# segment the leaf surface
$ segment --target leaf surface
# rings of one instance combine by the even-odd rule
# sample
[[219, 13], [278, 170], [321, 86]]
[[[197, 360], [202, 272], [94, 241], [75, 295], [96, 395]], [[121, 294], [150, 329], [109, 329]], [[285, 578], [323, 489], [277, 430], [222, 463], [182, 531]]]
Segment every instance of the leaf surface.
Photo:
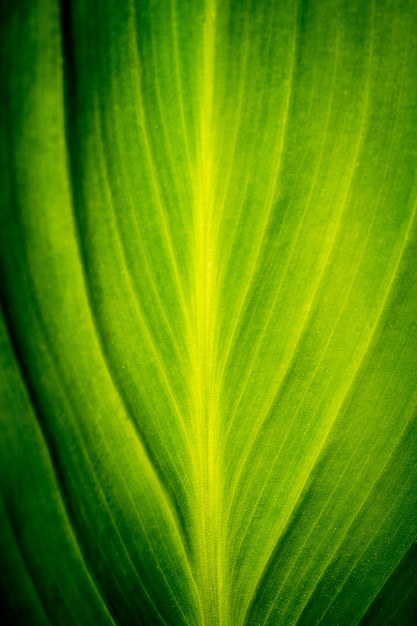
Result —
[[1, 190], [1, 483], [2, 603], [10, 624], [204, 624], [208, 626], [318, 624], [413, 624], [416, 614], [416, 542], [417, 186], [417, 10], [413, 0], [283, 0], [62, 1], [27, 0], [2, 6]]

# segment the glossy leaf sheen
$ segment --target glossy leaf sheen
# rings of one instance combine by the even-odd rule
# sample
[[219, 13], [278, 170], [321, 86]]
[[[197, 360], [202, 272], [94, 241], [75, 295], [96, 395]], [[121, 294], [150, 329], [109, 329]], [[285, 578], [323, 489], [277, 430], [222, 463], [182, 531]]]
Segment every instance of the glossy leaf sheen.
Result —
[[2, 614], [9, 624], [121, 625], [148, 624], [219, 626], [413, 624], [416, 617], [417, 456], [416, 385], [417, 345], [417, 4], [410, 0], [23, 0], [2, 2], [1, 193], [1, 492]]

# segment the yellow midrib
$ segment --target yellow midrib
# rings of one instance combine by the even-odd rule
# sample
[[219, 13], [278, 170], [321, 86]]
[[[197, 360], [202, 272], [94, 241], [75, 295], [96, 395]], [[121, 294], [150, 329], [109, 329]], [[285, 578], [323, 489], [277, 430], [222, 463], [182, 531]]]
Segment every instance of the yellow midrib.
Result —
[[195, 285], [193, 319], [194, 336], [192, 340], [193, 386], [193, 403], [195, 426], [196, 487], [195, 520], [196, 562], [196, 578], [199, 589], [203, 623], [207, 626], [227, 625], [223, 598], [223, 567], [221, 522], [222, 512], [222, 464], [219, 452], [219, 411], [216, 381], [216, 365], [215, 340], [218, 303], [218, 291], [216, 283], [216, 243], [213, 233], [215, 205], [216, 154], [213, 127], [213, 115], [216, 9], [215, 0], [206, 0], [202, 33], [201, 70], [199, 74], [199, 126], [197, 159], [194, 186], [195, 241], [194, 258]]

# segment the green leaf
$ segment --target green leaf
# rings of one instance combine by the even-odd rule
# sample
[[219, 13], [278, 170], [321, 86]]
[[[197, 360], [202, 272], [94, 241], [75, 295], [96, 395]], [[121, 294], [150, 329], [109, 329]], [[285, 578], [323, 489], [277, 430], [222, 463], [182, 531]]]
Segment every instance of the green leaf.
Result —
[[1, 428], [0, 473], [1, 611], [7, 624], [248, 626], [413, 624], [416, 618], [417, 402], [417, 7], [413, 0], [280, 0], [4, 0], [1, 9], [1, 288]]

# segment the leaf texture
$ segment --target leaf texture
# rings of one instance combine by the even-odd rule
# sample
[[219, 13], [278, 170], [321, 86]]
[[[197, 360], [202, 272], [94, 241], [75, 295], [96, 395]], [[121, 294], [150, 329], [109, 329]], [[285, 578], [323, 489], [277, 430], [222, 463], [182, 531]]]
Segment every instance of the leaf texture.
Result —
[[1, 489], [2, 613], [9, 624], [181, 624], [186, 626], [413, 624], [416, 618], [417, 402], [417, 8], [413, 0], [90, 0], [7, 0], [2, 4], [1, 191]]

